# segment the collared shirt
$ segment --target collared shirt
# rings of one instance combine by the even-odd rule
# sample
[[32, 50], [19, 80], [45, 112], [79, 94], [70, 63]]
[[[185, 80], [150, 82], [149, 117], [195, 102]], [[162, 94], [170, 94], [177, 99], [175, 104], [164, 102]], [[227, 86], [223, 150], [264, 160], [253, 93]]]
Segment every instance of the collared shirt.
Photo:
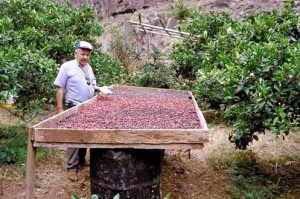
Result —
[[84, 67], [86, 67], [85, 70], [80, 66], [76, 59], [69, 61], [61, 65], [59, 72], [54, 82], [55, 85], [65, 89], [65, 103], [69, 103], [72, 102], [76, 105], [85, 101], [92, 98], [94, 94], [95, 79], [93, 71], [90, 65], [88, 64]]

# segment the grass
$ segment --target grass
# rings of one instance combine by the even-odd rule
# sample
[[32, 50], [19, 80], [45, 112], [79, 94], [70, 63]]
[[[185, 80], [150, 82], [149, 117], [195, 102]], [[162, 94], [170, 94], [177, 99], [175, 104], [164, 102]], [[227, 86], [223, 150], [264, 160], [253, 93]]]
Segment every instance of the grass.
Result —
[[[25, 164], [26, 160], [27, 152], [28, 127], [23, 124], [21, 125], [0, 125], [0, 179], [4, 178], [9, 179], [21, 180], [25, 179]], [[39, 160], [43, 159], [49, 155], [53, 154], [53, 149], [49, 148], [39, 148], [37, 155], [37, 159]]]
[[293, 129], [291, 133], [290, 132], [290, 136], [294, 139], [294, 141], [300, 144], [300, 128], [295, 128], [297, 129]]
[[237, 150], [224, 140], [225, 137], [220, 137], [230, 131], [229, 128], [226, 132], [211, 130], [212, 142], [216, 142], [212, 145], [207, 158], [207, 165], [220, 175], [219, 178], [225, 177], [229, 180], [225, 184], [229, 185], [229, 193], [232, 198], [245, 198], [249, 199], [272, 198], [284, 198], [295, 199], [300, 197], [300, 168], [299, 133], [300, 131], [296, 131], [292, 133], [284, 140], [280, 138], [275, 139], [275, 135], [270, 133], [261, 137], [260, 141], [255, 141], [251, 147], [247, 150]]

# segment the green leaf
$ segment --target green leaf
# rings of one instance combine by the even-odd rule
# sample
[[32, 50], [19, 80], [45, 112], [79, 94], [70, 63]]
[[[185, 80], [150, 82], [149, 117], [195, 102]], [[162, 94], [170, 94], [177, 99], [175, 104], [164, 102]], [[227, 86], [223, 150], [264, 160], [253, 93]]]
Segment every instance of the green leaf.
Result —
[[7, 158], [7, 153], [5, 152], [0, 152], [0, 161], [1, 159], [4, 160]]
[[279, 121], [279, 117], [275, 117], [273, 120], [273, 125], [276, 125]]
[[3, 79], [8, 80], [10, 78], [8, 76], [4, 74], [0, 74], [0, 80]]
[[80, 197], [76, 195], [73, 195], [72, 193], [71, 198], [72, 199], [80, 199]]

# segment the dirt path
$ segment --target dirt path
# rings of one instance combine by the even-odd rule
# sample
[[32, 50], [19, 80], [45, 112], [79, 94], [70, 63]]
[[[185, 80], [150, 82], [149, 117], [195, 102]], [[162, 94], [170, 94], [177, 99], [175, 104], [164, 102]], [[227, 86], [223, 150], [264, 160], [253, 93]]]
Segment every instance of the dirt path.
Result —
[[3, 108], [0, 107], [0, 124], [10, 125], [21, 124], [22, 122], [21, 120], [14, 116], [10, 113], [9, 113], [7, 109]]

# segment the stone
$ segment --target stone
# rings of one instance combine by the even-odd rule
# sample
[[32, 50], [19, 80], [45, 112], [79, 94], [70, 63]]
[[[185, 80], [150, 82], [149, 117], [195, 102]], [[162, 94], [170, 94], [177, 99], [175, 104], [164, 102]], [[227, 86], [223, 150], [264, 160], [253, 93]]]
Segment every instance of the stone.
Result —
[[176, 29], [177, 23], [178, 25], [178, 20], [175, 18], [169, 18], [166, 26], [167, 29]]
[[95, 12], [99, 18], [102, 18], [111, 16], [120, 15], [118, 14], [132, 13], [138, 10], [156, 6], [162, 3], [170, 1], [171, 0], [87, 0], [89, 1], [81, 0], [70, 0], [72, 1], [64, 0], [59, 0], [59, 2], [65, 3], [70, 2], [70, 4], [74, 7], [78, 7], [82, 5], [89, 5], [93, 6]]

